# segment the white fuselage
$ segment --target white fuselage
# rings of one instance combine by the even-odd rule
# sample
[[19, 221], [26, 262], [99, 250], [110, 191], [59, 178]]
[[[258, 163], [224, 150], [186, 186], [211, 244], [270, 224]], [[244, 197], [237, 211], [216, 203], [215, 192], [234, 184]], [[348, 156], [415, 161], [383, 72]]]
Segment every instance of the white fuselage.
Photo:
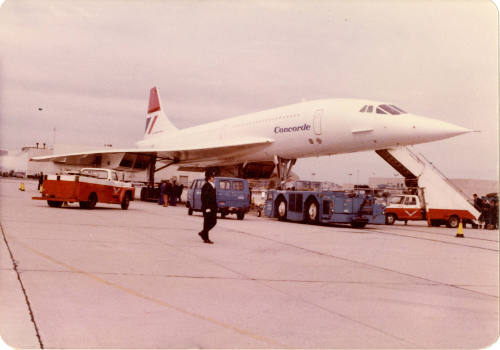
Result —
[[[172, 132], [153, 135], [137, 143], [138, 148], [163, 148], [174, 147], [181, 148], [193, 146], [203, 141], [225, 142], [251, 137], [267, 138], [273, 141], [258, 150], [241, 150], [212, 157], [211, 161], [218, 160], [225, 164], [249, 161], [258, 161], [273, 160], [274, 156], [290, 159], [381, 149], [428, 142], [443, 139], [471, 131], [446, 122], [407, 113], [394, 115], [377, 113], [376, 108], [381, 102], [351, 99], [325, 99], [300, 103], [209, 123]], [[208, 159], [183, 159], [182, 163], [201, 164]], [[372, 112], [360, 112], [367, 105], [375, 106]]]

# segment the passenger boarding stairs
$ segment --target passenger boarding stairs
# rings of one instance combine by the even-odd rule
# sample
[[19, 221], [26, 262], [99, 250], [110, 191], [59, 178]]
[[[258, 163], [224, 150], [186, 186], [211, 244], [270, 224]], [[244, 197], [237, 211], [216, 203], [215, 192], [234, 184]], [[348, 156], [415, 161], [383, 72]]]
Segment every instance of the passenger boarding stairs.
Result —
[[426, 213], [431, 209], [450, 209], [468, 211], [478, 220], [480, 213], [473, 205], [471, 200], [443, 174], [426, 158], [422, 154], [418, 153], [410, 147], [401, 147], [401, 148], [378, 150], [375, 152], [386, 161], [405, 178], [405, 185], [408, 187], [418, 187], [423, 189]]

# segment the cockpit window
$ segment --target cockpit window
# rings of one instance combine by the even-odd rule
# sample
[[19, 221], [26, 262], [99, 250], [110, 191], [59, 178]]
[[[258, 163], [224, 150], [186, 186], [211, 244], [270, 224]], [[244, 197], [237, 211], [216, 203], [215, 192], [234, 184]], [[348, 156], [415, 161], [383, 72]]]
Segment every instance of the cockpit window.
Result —
[[379, 108], [380, 108], [386, 112], [390, 114], [396, 115], [394, 114], [399, 114], [399, 112], [388, 105], [380, 105]]
[[[385, 105], [379, 105], [377, 109], [377, 113], [379, 113], [383, 114], [386, 113], [394, 115], [405, 114], [406, 114], [406, 112], [399, 108], [393, 105], [389, 105], [383, 104]], [[382, 111], [380, 112], [379, 112], [379, 108]], [[383, 111], [384, 113], [381, 112]]]
[[407, 112], [398, 107], [394, 105], [389, 105], [394, 109], [395, 109], [401, 113], [399, 114], [407, 114]]
[[373, 106], [369, 105], [365, 105], [360, 111], [361, 112], [365, 112], [369, 113], [373, 112]]
[[[383, 105], [376, 106], [375, 112], [378, 114], [389, 114], [394, 115], [407, 114], [407, 112], [406, 112], [400, 108], [394, 105], [385, 104], [381, 104]], [[375, 106], [370, 105], [366, 105], [361, 108], [359, 112], [368, 113], [373, 113], [374, 107]]]

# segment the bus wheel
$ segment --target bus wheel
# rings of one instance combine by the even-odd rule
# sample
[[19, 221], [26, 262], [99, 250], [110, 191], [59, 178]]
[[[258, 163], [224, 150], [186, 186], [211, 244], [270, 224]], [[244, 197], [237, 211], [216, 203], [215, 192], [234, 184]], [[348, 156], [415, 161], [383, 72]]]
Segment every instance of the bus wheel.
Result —
[[287, 215], [287, 204], [284, 198], [280, 198], [277, 202], [276, 207], [277, 211], [276, 209], [277, 216], [279, 220], [285, 220]]
[[239, 220], [243, 220], [244, 218], [244, 212], [238, 212], [237, 215], [237, 219]]
[[386, 214], [386, 224], [389, 225], [393, 225], [395, 223], [396, 219], [396, 215], [391, 213], [387, 213], [389, 214]]
[[318, 203], [314, 200], [309, 200], [306, 205], [305, 219], [306, 223], [311, 224], [317, 224], [319, 221], [319, 208]]

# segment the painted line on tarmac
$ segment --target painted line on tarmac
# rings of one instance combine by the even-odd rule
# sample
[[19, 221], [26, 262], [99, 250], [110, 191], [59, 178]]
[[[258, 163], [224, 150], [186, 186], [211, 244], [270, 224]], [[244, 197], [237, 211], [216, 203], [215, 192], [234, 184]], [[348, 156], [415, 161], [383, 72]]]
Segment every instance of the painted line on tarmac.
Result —
[[148, 296], [130, 288], [122, 286], [93, 274], [80, 269], [56, 259], [31, 247], [25, 243], [21, 242], [13, 237], [9, 236], [9, 238], [33, 253], [51, 262], [64, 267], [70, 270], [100, 283], [114, 288], [126, 293], [154, 303], [174, 310], [181, 313], [222, 327], [233, 331], [239, 334], [250, 337], [258, 341], [265, 343], [274, 347], [284, 348], [288, 348], [290, 347], [271, 339], [240, 328], [235, 327], [229, 324], [210, 317], [193, 312], [155, 298]]
[[[498, 299], [498, 296], [469, 289], [463, 288], [458, 284], [452, 284], [444, 282], [436, 281], [423, 277], [385, 267], [351, 259], [331, 254], [308, 248], [303, 247], [276, 239], [244, 231], [233, 229], [227, 229], [227, 230], [241, 234], [274, 242], [285, 246], [292, 247], [296, 249], [322, 256], [358, 264], [362, 266], [367, 266], [372, 268], [390, 272], [419, 279], [433, 284], [446, 286], [481, 295]], [[409, 238], [413, 238], [415, 237], [395, 234], [393, 235]], [[384, 233], [384, 231], [373, 230], [374, 233]]]
[[44, 345], [42, 341], [37, 323], [35, 319], [32, 307], [24, 285], [21, 278], [16, 260], [15, 260], [4, 230], [0, 222], [0, 229], [10, 257], [13, 267], [14, 271], [16, 272], [17, 278], [20, 284], [21, 289], [25, 298], [31, 321], [33, 323], [37, 339], [39, 343], [41, 349], [44, 349]]

